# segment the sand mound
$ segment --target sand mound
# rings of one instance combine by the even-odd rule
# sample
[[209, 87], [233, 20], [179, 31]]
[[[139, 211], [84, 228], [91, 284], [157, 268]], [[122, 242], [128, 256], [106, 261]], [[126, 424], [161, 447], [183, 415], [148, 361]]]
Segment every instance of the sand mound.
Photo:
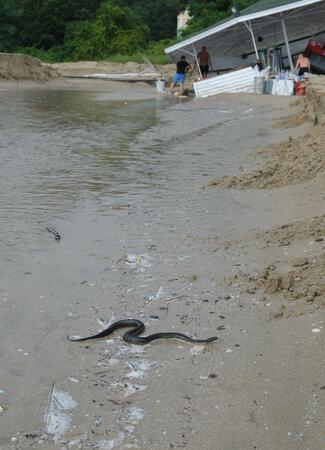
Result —
[[21, 80], [42, 81], [46, 81], [57, 76], [56, 71], [47, 64], [42, 64], [40, 60], [27, 55], [17, 54], [0, 53], [0, 79], [5, 80]]
[[[323, 117], [325, 109], [322, 101], [322, 97], [325, 92], [325, 76], [318, 76], [311, 79], [309, 86], [307, 96], [301, 104], [302, 108], [297, 117], [297, 124], [309, 120], [315, 125], [310, 132], [302, 138], [296, 139], [291, 138], [286, 142], [271, 146], [256, 153], [256, 157], [261, 157], [266, 161], [264, 166], [260, 170], [255, 170], [249, 173], [244, 173], [238, 176], [226, 176], [210, 181], [207, 186], [220, 186], [230, 188], [253, 188], [258, 189], [278, 187], [307, 181], [312, 179], [319, 173], [325, 170], [325, 125]], [[289, 122], [292, 123], [292, 117]]]
[[287, 272], [283, 272], [277, 271], [274, 265], [268, 266], [261, 271], [255, 276], [244, 274], [237, 276], [237, 281], [238, 278], [247, 283], [247, 287], [246, 291], [251, 294], [255, 294], [259, 290], [263, 290], [266, 294], [279, 296], [286, 300], [292, 301], [301, 299], [308, 303], [312, 303], [317, 300], [319, 305], [325, 306], [325, 255], [323, 254], [314, 258], [299, 257], [291, 263], [292, 269]]
[[254, 299], [258, 298], [261, 303], [269, 307], [273, 319], [279, 319], [285, 317], [294, 317], [312, 312], [325, 306], [325, 253], [320, 255], [311, 257], [301, 256], [292, 261], [288, 270], [279, 270], [275, 264], [267, 266], [256, 274], [242, 273], [238, 273], [231, 278], [224, 281], [229, 286], [236, 286], [241, 293], [252, 295]]
[[325, 226], [325, 214], [308, 219], [276, 227], [271, 230], [258, 233], [254, 238], [263, 239], [267, 246], [288, 246], [294, 242], [305, 240], [312, 240], [320, 245], [316, 248], [320, 253], [316, 255], [303, 255], [287, 261], [284, 269], [281, 261], [270, 264], [255, 272], [239, 272], [224, 281], [229, 285], [238, 286], [240, 292], [256, 296], [263, 300], [272, 300], [268, 305], [273, 305], [273, 318], [278, 319], [284, 317], [293, 317], [314, 311], [325, 306], [325, 256], [324, 252]]
[[275, 244], [282, 246], [289, 246], [293, 241], [307, 239], [311, 239], [317, 242], [323, 242], [325, 239], [325, 215], [321, 216], [318, 216], [305, 220], [283, 225], [268, 231], [258, 233], [256, 237], [259, 238], [265, 239], [266, 245]]
[[307, 121], [311, 121], [315, 125], [322, 121], [324, 110], [324, 106], [322, 100], [322, 86], [324, 83], [323, 76], [313, 76], [308, 83], [308, 87], [307, 96], [297, 98], [292, 102], [292, 106], [298, 106], [299, 108], [298, 112], [292, 115], [293, 116], [286, 117], [276, 123], [274, 127], [285, 128], [293, 128], [303, 124]]
[[258, 189], [278, 187], [296, 183], [303, 182], [313, 179], [317, 174], [325, 170], [325, 148], [322, 143], [325, 142], [325, 129], [323, 125], [318, 125], [313, 130], [312, 134], [308, 134], [302, 139], [291, 139], [287, 142], [275, 145], [265, 149], [257, 154], [266, 160], [266, 164], [260, 169], [238, 176], [226, 176], [209, 182], [207, 186], [221, 186], [231, 188], [253, 188]]

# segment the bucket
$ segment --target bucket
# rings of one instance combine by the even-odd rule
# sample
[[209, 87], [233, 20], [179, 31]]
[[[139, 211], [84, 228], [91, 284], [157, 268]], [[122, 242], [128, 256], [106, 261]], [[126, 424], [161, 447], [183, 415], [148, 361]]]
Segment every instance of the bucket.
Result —
[[164, 93], [165, 89], [166, 82], [163, 80], [157, 80], [156, 83], [156, 89], [157, 93], [162, 93], [160, 94]]
[[265, 78], [262, 76], [258, 76], [254, 78], [254, 93], [257, 94], [264, 94], [264, 88]]
[[273, 85], [273, 81], [271, 78], [270, 80], [266, 80], [264, 86], [264, 93], [267, 94], [272, 94]]

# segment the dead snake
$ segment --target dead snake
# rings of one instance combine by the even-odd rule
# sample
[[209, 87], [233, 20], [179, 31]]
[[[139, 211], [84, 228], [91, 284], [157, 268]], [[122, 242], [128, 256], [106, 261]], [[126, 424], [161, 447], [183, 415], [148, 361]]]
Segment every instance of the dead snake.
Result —
[[139, 320], [135, 319], [124, 319], [126, 320], [121, 320], [114, 323], [104, 330], [94, 335], [86, 337], [68, 337], [68, 340], [73, 341], [83, 341], [100, 338], [106, 337], [118, 329], [126, 327], [132, 327], [133, 329], [124, 333], [122, 337], [125, 342], [132, 344], [140, 345], [147, 344], [155, 340], [160, 339], [167, 339], [174, 338], [189, 342], [196, 343], [209, 343], [219, 338], [215, 337], [211, 337], [206, 339], [194, 339], [184, 334], [176, 332], [164, 332], [152, 334], [148, 336], [138, 336], [145, 330], [145, 326], [143, 322]]

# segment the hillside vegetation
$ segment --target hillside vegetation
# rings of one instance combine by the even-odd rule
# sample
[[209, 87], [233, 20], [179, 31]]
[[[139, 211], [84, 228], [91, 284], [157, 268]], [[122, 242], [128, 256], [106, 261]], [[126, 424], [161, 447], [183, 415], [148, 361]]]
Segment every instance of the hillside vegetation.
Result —
[[[163, 63], [165, 59], [163, 49], [176, 40], [177, 13], [189, 7], [192, 18], [184, 35], [195, 32], [222, 19], [230, 14], [231, 0], [37, 0], [0, 0], [0, 52], [18, 52], [32, 55], [48, 62], [86, 60], [94, 59], [98, 60], [105, 59], [120, 61], [127, 60], [142, 62], [144, 56], [149, 57], [153, 63]], [[236, 5], [241, 9], [255, 1], [249, 0], [239, 0]]]

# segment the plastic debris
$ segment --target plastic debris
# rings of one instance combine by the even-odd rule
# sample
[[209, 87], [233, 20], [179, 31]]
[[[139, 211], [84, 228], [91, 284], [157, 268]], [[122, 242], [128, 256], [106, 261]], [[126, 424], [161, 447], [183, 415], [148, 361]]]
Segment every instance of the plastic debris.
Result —
[[44, 416], [45, 432], [52, 437], [56, 443], [61, 437], [69, 428], [71, 424], [71, 416], [65, 412], [76, 408], [77, 404], [73, 399], [69, 393], [60, 391], [56, 388], [54, 383], [49, 396], [48, 406]]
[[109, 359], [105, 359], [98, 362], [97, 365], [99, 367], [112, 367], [119, 364], [119, 360], [114, 358], [107, 358]]
[[87, 435], [86, 435], [82, 437], [77, 439], [74, 439], [70, 441], [66, 442], [66, 447], [70, 449], [71, 448], [76, 448], [74, 447], [82, 448], [82, 446], [83, 442], [87, 440]]
[[111, 383], [110, 387], [113, 388], [121, 389], [123, 391], [122, 394], [122, 398], [125, 398], [138, 392], [140, 392], [146, 389], [148, 387], [145, 385], [133, 384], [129, 382], [122, 383], [122, 382]]
[[145, 378], [147, 376], [146, 371], [147, 371], [156, 365], [156, 363], [148, 360], [137, 360], [132, 362], [128, 361], [127, 363], [128, 367], [132, 370], [127, 375], [128, 378], [132, 378], [141, 379]]
[[190, 353], [194, 355], [198, 354], [198, 353], [202, 352], [206, 349], [206, 345], [204, 344], [197, 344], [199, 345], [195, 345], [190, 349]]
[[200, 378], [202, 380], [208, 380], [208, 376], [204, 375], [200, 375], [199, 379]]
[[126, 263], [131, 266], [137, 269], [138, 272], [145, 272], [147, 268], [151, 267], [152, 265], [150, 262], [150, 256], [146, 254], [134, 255], [136, 254], [127, 254], [126, 259]]
[[104, 422], [104, 418], [101, 416], [96, 415], [95, 417], [94, 424], [95, 426], [99, 426]]
[[158, 300], [162, 299], [165, 295], [163, 288], [164, 287], [159, 287], [155, 294], [151, 296], [149, 296], [149, 301]]
[[128, 414], [128, 419], [134, 424], [138, 423], [139, 420], [143, 419], [144, 415], [144, 411], [141, 408], [137, 407], [131, 407]]
[[123, 442], [125, 437], [125, 433], [119, 432], [121, 433], [118, 433], [117, 437], [113, 439], [109, 439], [101, 440], [96, 443], [92, 444], [91, 448], [101, 450], [111, 450], [120, 446]]
[[123, 396], [124, 398], [134, 394], [135, 393], [140, 392], [146, 389], [147, 387], [146, 385], [142, 385], [127, 383], [125, 383], [125, 390]]
[[135, 345], [131, 346], [121, 345], [117, 353], [118, 357], [119, 356], [127, 354], [141, 354], [145, 353], [149, 345], [143, 346], [139, 345]]
[[80, 383], [80, 379], [79, 381], [77, 378], [72, 377], [68, 377], [69, 380], [75, 383]]

